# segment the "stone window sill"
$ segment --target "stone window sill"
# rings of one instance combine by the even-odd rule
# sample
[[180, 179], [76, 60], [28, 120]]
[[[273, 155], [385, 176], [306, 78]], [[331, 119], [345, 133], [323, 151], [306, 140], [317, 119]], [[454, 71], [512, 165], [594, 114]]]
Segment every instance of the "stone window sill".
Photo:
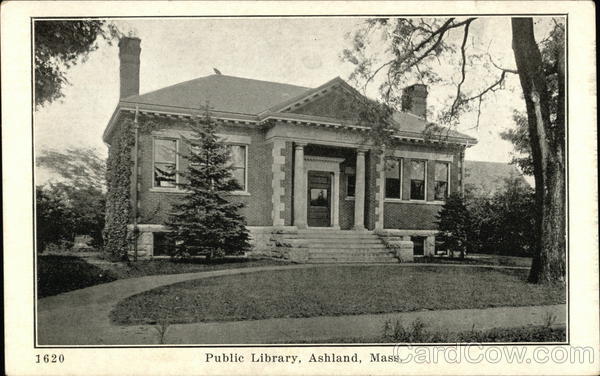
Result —
[[245, 191], [231, 191], [233, 192], [229, 192], [228, 195], [235, 196], [251, 196], [251, 194], [249, 192]]
[[445, 204], [445, 201], [434, 201], [414, 200], [406, 200], [390, 198], [387, 198], [383, 201], [386, 203], [399, 203], [412, 204], [433, 205], [441, 205]]
[[[154, 187], [149, 190], [150, 192], [157, 193], [161, 193], [182, 194], [188, 194], [189, 192], [190, 191], [174, 188], [160, 188]], [[228, 195], [233, 196], [251, 196], [250, 192], [244, 191], [233, 191], [228, 193]]]
[[150, 192], [165, 193], [169, 193], [184, 194], [187, 192], [186, 191], [176, 188], [166, 188], [154, 187], [149, 190]]

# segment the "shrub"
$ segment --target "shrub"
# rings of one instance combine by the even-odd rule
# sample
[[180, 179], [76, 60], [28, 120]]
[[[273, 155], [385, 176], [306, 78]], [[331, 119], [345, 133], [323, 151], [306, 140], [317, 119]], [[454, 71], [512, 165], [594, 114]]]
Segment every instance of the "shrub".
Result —
[[465, 255], [469, 239], [470, 215], [466, 207], [462, 197], [458, 194], [451, 194], [448, 198], [437, 216], [438, 226], [440, 233], [439, 237], [441, 241], [441, 250], [447, 251], [450, 256], [454, 256], [457, 251], [461, 258]]
[[549, 325], [509, 328], [496, 328], [488, 330], [480, 330], [472, 329], [467, 331], [451, 332], [447, 330], [439, 332], [433, 332], [427, 329], [425, 324], [421, 319], [416, 319], [409, 325], [405, 326], [401, 321], [397, 320], [393, 323], [389, 320], [385, 322], [381, 342], [386, 343], [475, 343], [498, 342], [561, 342], [566, 340], [566, 331], [565, 327], [553, 327]]
[[83, 288], [99, 284], [113, 281], [117, 278], [109, 272], [88, 263], [84, 260], [78, 257], [53, 255], [41, 255], [37, 257], [37, 284], [38, 288], [37, 293], [38, 297], [43, 297]]
[[36, 190], [36, 243], [38, 252], [42, 252], [51, 244], [55, 244], [72, 239], [74, 235], [73, 222], [73, 217], [69, 208], [62, 198], [53, 191], [37, 185]]
[[184, 258], [199, 254], [206, 254], [210, 257], [220, 257], [227, 254], [240, 254], [250, 249], [248, 231], [245, 225], [245, 218], [239, 213], [244, 204], [228, 201], [229, 193], [241, 188], [233, 178], [230, 163], [230, 152], [227, 146], [220, 141], [216, 134], [216, 124], [211, 118], [207, 110], [205, 116], [190, 126], [195, 134], [193, 138], [186, 140], [190, 148], [190, 154], [184, 155], [189, 161], [187, 171], [180, 173], [187, 181], [178, 185], [188, 193], [172, 206], [174, 210], [167, 224], [172, 230], [167, 236], [174, 245], [172, 256]]
[[521, 179], [507, 179], [503, 188], [490, 197], [473, 195], [466, 195], [465, 202], [470, 218], [467, 247], [470, 252], [490, 253], [517, 256], [529, 256], [534, 246], [533, 228], [534, 224], [535, 202], [533, 189], [523, 183]]
[[37, 240], [38, 250], [42, 251], [47, 245], [53, 243], [60, 247], [59, 241], [73, 241], [76, 235], [89, 235], [92, 239], [92, 245], [97, 246], [102, 245], [102, 232], [104, 225], [105, 201], [104, 185], [105, 163], [95, 149], [81, 148], [71, 148], [63, 151], [44, 150], [36, 159], [36, 166], [49, 170], [52, 174], [52, 179], [43, 186], [36, 187], [36, 200]]

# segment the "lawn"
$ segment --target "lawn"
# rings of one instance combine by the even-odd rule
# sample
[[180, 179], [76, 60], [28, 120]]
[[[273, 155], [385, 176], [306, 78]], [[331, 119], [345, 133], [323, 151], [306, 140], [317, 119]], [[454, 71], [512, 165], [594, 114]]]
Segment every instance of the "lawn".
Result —
[[446, 256], [442, 256], [428, 257], [429, 256], [415, 258], [415, 262], [419, 263], [454, 264], [486, 265], [508, 266], [525, 267], [530, 267], [532, 263], [532, 259], [528, 257], [507, 256], [490, 254], [468, 254], [463, 260], [457, 257], [453, 258], [450, 258]]
[[37, 293], [40, 298], [99, 284], [113, 281], [118, 278], [108, 271], [88, 263], [83, 259], [78, 257], [70, 256], [46, 255], [42, 256], [38, 255], [37, 260]]
[[526, 282], [528, 270], [497, 270], [486, 268], [474, 268], [442, 266], [410, 266], [384, 265], [359, 266], [351, 265], [251, 273], [188, 281], [158, 288], [131, 297], [120, 302], [111, 313], [112, 320], [117, 324], [130, 325], [166, 321], [174, 323], [251, 320], [288, 317], [310, 317], [328, 315], [346, 315], [424, 310], [455, 309], [556, 304], [565, 302], [564, 285], [546, 286], [531, 285]]
[[37, 271], [38, 297], [41, 298], [116, 280], [153, 275], [186, 273], [233, 268], [241, 268], [268, 265], [281, 265], [286, 263], [281, 261], [271, 260], [252, 260], [244, 258], [227, 258], [219, 260], [209, 260], [202, 258], [186, 261], [174, 261], [170, 259], [150, 260], [143, 260], [133, 263], [103, 261], [91, 258], [86, 259], [74, 256], [60, 255], [37, 255]]
[[361, 337], [356, 337], [334, 338], [325, 340], [295, 341], [283, 341], [279, 343], [379, 343], [383, 344], [396, 343], [500, 343], [527, 342], [566, 342], [566, 327], [535, 326], [511, 328], [497, 328], [489, 330], [473, 330], [458, 332], [435, 332], [425, 329], [417, 330], [414, 326], [402, 329], [398, 331], [393, 327], [386, 332], [381, 336], [375, 336], [367, 338]]

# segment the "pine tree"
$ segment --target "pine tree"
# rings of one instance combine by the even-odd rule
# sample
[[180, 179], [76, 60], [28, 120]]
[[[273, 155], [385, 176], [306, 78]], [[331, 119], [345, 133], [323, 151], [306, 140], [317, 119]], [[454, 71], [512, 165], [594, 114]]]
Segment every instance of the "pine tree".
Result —
[[470, 224], [469, 213], [462, 197], [458, 194], [451, 194], [448, 198], [437, 216], [437, 222], [440, 233], [440, 238], [442, 242], [442, 249], [447, 251], [452, 258], [455, 252], [459, 252], [461, 259], [465, 256], [467, 245], [469, 228]]
[[205, 254], [212, 258], [228, 254], [240, 254], [250, 249], [249, 236], [244, 217], [240, 213], [243, 203], [231, 202], [225, 197], [231, 192], [241, 188], [233, 178], [230, 163], [230, 149], [219, 140], [216, 134], [217, 124], [213, 121], [207, 108], [205, 115], [194, 122], [191, 127], [195, 135], [191, 138], [184, 139], [189, 146], [189, 155], [183, 155], [189, 161], [188, 168], [180, 174], [186, 181], [178, 185], [189, 193], [181, 197], [180, 201], [173, 206], [173, 211], [167, 224], [171, 230], [169, 237], [175, 246], [171, 253], [175, 257], [187, 257], [199, 254]]

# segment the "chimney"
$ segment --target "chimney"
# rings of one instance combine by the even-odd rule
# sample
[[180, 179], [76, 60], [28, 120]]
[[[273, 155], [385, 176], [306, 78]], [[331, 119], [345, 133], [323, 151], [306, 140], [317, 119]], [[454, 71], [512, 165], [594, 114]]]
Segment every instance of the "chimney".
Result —
[[139, 94], [139, 82], [140, 60], [140, 54], [141, 50], [140, 45], [141, 41], [139, 38], [131, 37], [122, 37], [119, 41], [120, 77], [120, 99]]
[[401, 100], [402, 111], [411, 113], [423, 119], [426, 119], [427, 105], [427, 94], [428, 96], [427, 86], [422, 84], [414, 84], [405, 88], [404, 88]]

